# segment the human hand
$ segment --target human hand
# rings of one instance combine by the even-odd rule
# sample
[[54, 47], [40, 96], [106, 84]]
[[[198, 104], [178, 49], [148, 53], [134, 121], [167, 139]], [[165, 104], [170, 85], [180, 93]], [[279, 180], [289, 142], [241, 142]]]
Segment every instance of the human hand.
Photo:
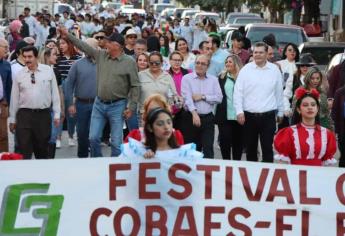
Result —
[[155, 153], [150, 149], [149, 150], [148, 149], [144, 155], [145, 160], [146, 159], [150, 159], [154, 157]]
[[245, 117], [244, 113], [241, 113], [237, 115], [237, 121], [240, 125], [244, 125], [245, 121]]
[[69, 114], [73, 117], [76, 113], [76, 109], [75, 105], [70, 105], [72, 106], [69, 106], [68, 110]]
[[60, 123], [60, 119], [54, 119], [54, 126], [57, 127], [58, 127]]
[[15, 123], [11, 123], [10, 122], [9, 127], [11, 133], [15, 133], [16, 124]]
[[196, 102], [202, 100], [202, 95], [200, 94], [193, 94], [192, 97], [193, 101]]
[[286, 111], [284, 113], [285, 118], [286, 117], [291, 117], [292, 115], [292, 111], [290, 110]]
[[276, 120], [278, 124], [281, 124], [283, 121], [283, 117], [277, 117]]
[[133, 112], [129, 109], [127, 108], [123, 113], [123, 114], [126, 120], [127, 119], [128, 119], [132, 116]]
[[201, 121], [199, 115], [194, 111], [192, 114], [193, 124], [194, 126], [199, 127], [201, 126]]

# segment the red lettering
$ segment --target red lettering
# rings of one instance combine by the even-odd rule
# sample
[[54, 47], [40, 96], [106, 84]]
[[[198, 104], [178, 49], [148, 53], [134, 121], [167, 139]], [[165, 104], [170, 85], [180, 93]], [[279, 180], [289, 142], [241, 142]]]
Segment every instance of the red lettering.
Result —
[[341, 203], [341, 204], [345, 205], [345, 199], [344, 190], [345, 174], [343, 174], [337, 179], [336, 186], [336, 190], [337, 196], [338, 198]]
[[180, 186], [184, 188], [184, 191], [182, 192], [178, 192], [173, 189], [170, 189], [167, 194], [174, 198], [180, 200], [182, 200], [189, 197], [191, 195], [192, 191], [192, 187], [191, 183], [187, 180], [182, 178], [179, 178], [176, 176], [176, 172], [180, 170], [185, 172], [188, 173], [192, 170], [191, 169], [188, 165], [180, 163], [179, 163], [172, 165], [168, 172], [168, 174], [169, 178], [172, 183]]
[[[193, 209], [193, 207], [189, 206], [185, 206], [187, 207], [180, 207], [177, 214], [175, 224], [174, 226], [172, 235], [183, 235], [196, 236], [198, 235], [196, 225]], [[186, 216], [190, 228], [188, 229], [182, 229], [182, 224], [184, 217], [185, 216]]]
[[124, 170], [131, 170], [131, 164], [113, 164], [109, 165], [109, 201], [116, 200], [116, 187], [119, 186], [126, 186], [126, 180], [122, 179], [118, 180], [116, 177], [116, 175], [117, 171]]
[[308, 236], [309, 234], [309, 213], [310, 215], [309, 211], [302, 211], [302, 236]]
[[90, 219], [90, 223], [89, 227], [91, 236], [98, 236], [97, 224], [98, 218], [102, 215], [104, 215], [108, 217], [111, 215], [112, 211], [107, 208], [99, 208], [94, 211], [93, 212]]
[[226, 191], [225, 195], [226, 193], [225, 199], [230, 200], [232, 200], [232, 193], [233, 191], [232, 186], [233, 172], [233, 168], [231, 167], [226, 167], [226, 180], [225, 187]]
[[319, 205], [321, 204], [321, 199], [319, 198], [308, 197], [307, 190], [307, 171], [303, 170], [302, 169], [299, 173], [299, 179], [300, 197], [300, 203], [302, 204]]
[[345, 213], [343, 212], [338, 212], [336, 218], [337, 216], [337, 236], [344, 236], [345, 234], [345, 225], [344, 227]]
[[212, 235], [211, 232], [212, 229], [217, 229], [221, 228], [221, 223], [212, 221], [212, 214], [224, 214], [225, 210], [225, 208], [223, 207], [205, 207], [204, 226], [204, 235], [207, 236]]
[[[140, 228], [140, 217], [138, 212], [134, 209], [130, 207], [121, 207], [116, 213], [113, 220], [113, 223], [115, 234], [116, 235], [124, 236], [125, 235], [135, 236], [138, 235]], [[121, 221], [124, 215], [126, 215], [126, 214], [130, 215], [133, 221], [133, 227], [130, 233], [128, 234], [129, 233], [124, 234], [122, 230], [122, 228]]]
[[[167, 222], [167, 214], [164, 208], [160, 206], [147, 206], [146, 209], [146, 231], [145, 235], [154, 235], [153, 233], [153, 229], [155, 228], [159, 229], [160, 233], [158, 234], [163, 236], [165, 235], [168, 235], [168, 232], [166, 224]], [[158, 213], [159, 214], [159, 218], [157, 220], [153, 220], [153, 215], [154, 213]]]
[[160, 169], [160, 164], [159, 162], [155, 162], [153, 163], [140, 163], [139, 166], [139, 199], [160, 199], [160, 192], [150, 192], [146, 191], [146, 185], [152, 184], [156, 184], [156, 178], [154, 177], [147, 177], [146, 173], [148, 169]]
[[205, 171], [205, 199], [211, 199], [212, 195], [212, 173], [215, 171], [220, 171], [220, 167], [219, 166], [211, 165], [198, 165], [197, 164], [196, 169], [200, 171]]
[[[250, 212], [244, 208], [236, 207], [231, 210], [228, 215], [228, 221], [230, 225], [231, 226], [235, 229], [240, 230], [244, 233], [244, 236], [252, 236], [252, 232], [250, 228], [246, 225], [237, 221], [236, 218], [237, 215], [239, 215], [247, 219], [248, 218], [251, 216]], [[235, 236], [235, 234], [231, 232], [226, 236]]]
[[262, 194], [267, 178], [269, 171], [269, 169], [265, 168], [262, 169], [260, 175], [255, 193], [254, 195], [253, 192], [252, 192], [248, 177], [246, 168], [241, 167], [240, 169], [239, 167], [239, 171], [242, 183], [243, 183], [244, 189], [246, 193], [248, 200], [253, 201], [260, 201]]
[[[273, 201], [275, 197], [285, 197], [288, 203], [293, 204], [294, 204], [294, 201], [289, 182], [287, 175], [287, 171], [284, 169], [276, 169], [272, 178], [272, 182], [269, 191], [266, 201]], [[280, 180], [282, 184], [283, 190], [278, 190], [278, 187]]]
[[284, 217], [287, 216], [296, 216], [296, 214], [297, 214], [295, 209], [278, 209], [276, 212], [276, 236], [283, 236], [283, 232], [289, 230], [287, 231], [291, 231], [292, 229], [292, 225], [290, 224], [285, 224], [284, 221]]

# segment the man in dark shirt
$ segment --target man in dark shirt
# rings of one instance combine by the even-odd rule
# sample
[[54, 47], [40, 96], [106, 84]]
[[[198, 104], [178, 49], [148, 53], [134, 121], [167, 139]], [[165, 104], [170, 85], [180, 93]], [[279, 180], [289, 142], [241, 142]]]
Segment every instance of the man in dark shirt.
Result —
[[7, 55], [9, 47], [8, 43], [5, 39], [1, 38], [0, 39], [0, 74], [2, 81], [1, 81], [3, 85], [3, 92], [4, 96], [3, 97], [0, 101], [0, 107], [1, 111], [0, 116], [0, 152], [8, 152], [8, 136], [7, 127], [8, 109], [8, 105], [10, 100], [12, 85], [11, 64], [5, 60], [5, 59]]

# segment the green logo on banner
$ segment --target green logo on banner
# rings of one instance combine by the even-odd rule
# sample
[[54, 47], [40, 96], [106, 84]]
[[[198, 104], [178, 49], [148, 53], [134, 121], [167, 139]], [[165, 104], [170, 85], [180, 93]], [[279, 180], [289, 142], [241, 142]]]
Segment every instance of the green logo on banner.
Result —
[[[7, 187], [4, 194], [0, 211], [0, 236], [19, 236], [36, 235], [53, 236], [57, 235], [60, 216], [60, 211], [62, 207], [64, 199], [64, 195], [46, 195], [49, 188], [49, 184], [28, 183], [24, 184], [11, 185]], [[38, 219], [42, 219], [43, 221], [42, 227], [26, 227], [16, 228], [16, 221], [19, 213], [28, 213], [32, 207], [36, 207], [32, 211], [33, 218]], [[39, 208], [36, 206], [42, 206], [46, 206], [43, 208]]]

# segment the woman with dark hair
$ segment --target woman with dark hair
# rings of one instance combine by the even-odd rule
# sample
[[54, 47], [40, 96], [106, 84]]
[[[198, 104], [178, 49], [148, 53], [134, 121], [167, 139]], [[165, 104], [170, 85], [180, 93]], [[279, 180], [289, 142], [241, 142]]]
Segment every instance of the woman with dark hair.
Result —
[[166, 31], [166, 36], [168, 37], [169, 43], [169, 48], [170, 52], [173, 52], [175, 48], [175, 38], [173, 32], [171, 30], [167, 30], [169, 31]]
[[149, 53], [157, 51], [158, 53], [160, 50], [160, 44], [159, 40], [156, 36], [152, 35], [147, 38], [147, 50]]
[[146, 98], [153, 94], [160, 94], [164, 96], [167, 100], [170, 93], [174, 96], [176, 96], [176, 89], [175, 84], [170, 74], [162, 69], [163, 59], [162, 55], [158, 52], [152, 52], [149, 56], [149, 69], [139, 72], [139, 78], [141, 86], [140, 87], [140, 95], [139, 110], [142, 115], [143, 111], [143, 105]]
[[187, 40], [183, 38], [180, 38], [176, 40], [175, 45], [175, 50], [180, 52], [183, 56], [184, 60], [182, 64], [182, 68], [183, 67], [186, 69], [192, 69], [192, 67], [195, 61], [196, 57], [189, 49]]
[[170, 53], [169, 44], [169, 40], [167, 36], [163, 35], [162, 34], [159, 38], [160, 46], [160, 52], [163, 57], [168, 57]]
[[[170, 112], [162, 108], [158, 107], [159, 108], [152, 109], [148, 114], [145, 120], [144, 133], [146, 138], [144, 144], [144, 145], [140, 142], [133, 139], [129, 139], [129, 143], [122, 146], [122, 151], [121, 156], [130, 158], [140, 156], [146, 158], [151, 158], [156, 157], [163, 158], [170, 155], [171, 156], [195, 158], [200, 158], [204, 155], [202, 153], [195, 151], [195, 144], [190, 144], [184, 145], [180, 147], [177, 142], [173, 128], [172, 116]], [[167, 152], [169, 151], [175, 151], [173, 152]]]
[[[61, 75], [62, 83], [62, 90], [64, 93], [65, 89], [65, 84], [68, 73], [73, 63], [81, 58], [80, 56], [75, 49], [74, 45], [66, 38], [59, 38], [58, 43], [58, 45], [60, 50], [60, 54], [57, 60], [57, 63], [55, 67], [57, 68]], [[69, 146], [75, 146], [75, 141], [74, 143], [73, 136], [75, 131], [76, 121], [75, 117], [70, 116], [69, 114], [70, 113], [65, 110], [66, 117], [67, 121], [67, 126], [69, 137], [69, 138], [68, 142]], [[62, 123], [64, 122], [61, 122], [59, 135], [56, 143], [56, 147], [59, 148], [61, 147], [61, 141]], [[65, 99], [65, 109], [67, 109], [67, 104]]]
[[296, 73], [297, 69], [295, 63], [297, 61], [299, 61], [299, 51], [297, 46], [293, 43], [288, 43], [284, 48], [282, 54], [282, 60], [276, 62], [280, 65], [280, 67], [283, 74], [284, 81], [284, 85], [289, 78], [292, 79], [293, 75]]
[[142, 31], [141, 36], [143, 39], [147, 39], [151, 36], [152, 32], [150, 28], [146, 27], [147, 28], [143, 28]]
[[333, 132], [319, 125], [318, 118], [318, 113], [320, 109], [319, 99], [320, 93], [315, 89], [308, 90], [302, 87], [297, 89], [295, 94], [296, 98], [296, 106], [295, 115], [297, 124], [280, 130], [274, 138], [274, 147], [277, 153], [275, 156], [275, 160], [298, 165], [308, 165], [312, 166], [331, 165], [337, 164], [334, 158], [337, 149], [335, 136]]

